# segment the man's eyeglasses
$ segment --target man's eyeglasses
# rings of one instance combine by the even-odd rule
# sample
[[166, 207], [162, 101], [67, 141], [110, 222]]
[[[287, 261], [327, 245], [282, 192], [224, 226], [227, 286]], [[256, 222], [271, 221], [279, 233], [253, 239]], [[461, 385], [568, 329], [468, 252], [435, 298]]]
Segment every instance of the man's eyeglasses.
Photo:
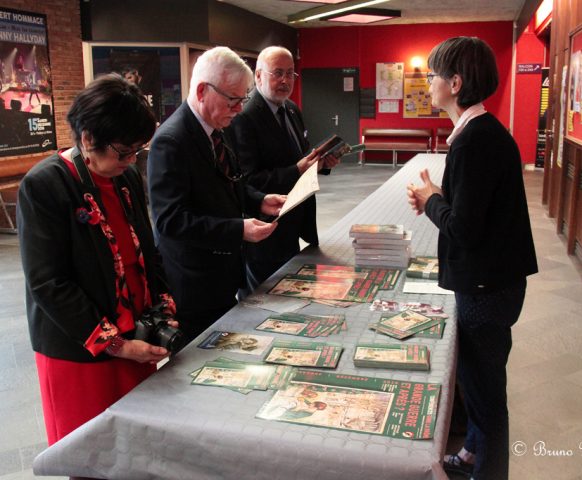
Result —
[[282, 80], [284, 77], [288, 80], [295, 80], [299, 75], [295, 72], [293, 70], [289, 70], [285, 71], [281, 69], [277, 69], [273, 71], [263, 70], [262, 71], [272, 76], [277, 80]]
[[147, 149], [147, 146], [143, 146], [139, 148], [136, 150], [134, 150], [123, 152], [117, 149], [114, 145], [110, 144], [106, 145], [118, 154], [118, 161], [120, 162], [124, 161], [130, 157], [136, 155], [136, 156], [143, 151]]
[[242, 97], [231, 96], [214, 85], [210, 83], [206, 84], [211, 87], [217, 93], [227, 99], [227, 105], [231, 110], [239, 105], [245, 106], [243, 105], [248, 102], [250, 98], [249, 95]]
[[436, 76], [438, 76], [439, 75], [433, 72], [429, 72], [428, 74], [427, 72], [427, 80], [429, 84], [432, 84], [433, 81]]

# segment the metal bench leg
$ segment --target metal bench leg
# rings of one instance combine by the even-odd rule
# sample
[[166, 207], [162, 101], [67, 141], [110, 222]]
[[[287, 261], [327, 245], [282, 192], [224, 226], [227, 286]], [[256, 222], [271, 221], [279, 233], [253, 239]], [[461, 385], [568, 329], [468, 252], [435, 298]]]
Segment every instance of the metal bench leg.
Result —
[[1, 228], [0, 231], [1, 232], [16, 233], [16, 228], [10, 216], [3, 198], [1, 192], [0, 193], [0, 207], [4, 215], [4, 216], [8, 223], [10, 228]]
[[393, 169], [395, 169], [397, 165], [397, 152], [395, 149], [393, 152]]
[[363, 151], [362, 150], [359, 154], [359, 162], [358, 162], [361, 166], [365, 165], [365, 159], [364, 155], [365, 155]]

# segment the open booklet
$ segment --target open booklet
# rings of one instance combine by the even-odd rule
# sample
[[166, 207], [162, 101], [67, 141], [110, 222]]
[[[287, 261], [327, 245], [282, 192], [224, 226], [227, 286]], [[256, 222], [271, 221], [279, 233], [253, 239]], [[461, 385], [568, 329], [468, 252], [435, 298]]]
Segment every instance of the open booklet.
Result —
[[[319, 190], [318, 176], [318, 163], [315, 163], [303, 173], [287, 196], [287, 199], [280, 211], [279, 215], [274, 221], [278, 221], [287, 213], [313, 195]], [[364, 145], [351, 146], [335, 134], [330, 137], [319, 144], [315, 149], [319, 154], [321, 158], [332, 155], [337, 159], [346, 154], [358, 152], [364, 150]]]
[[316, 162], [303, 173], [287, 196], [287, 199], [281, 209], [278, 217], [273, 221], [279, 221], [283, 215], [284, 215], [313, 195], [319, 190], [318, 175], [318, 163]]

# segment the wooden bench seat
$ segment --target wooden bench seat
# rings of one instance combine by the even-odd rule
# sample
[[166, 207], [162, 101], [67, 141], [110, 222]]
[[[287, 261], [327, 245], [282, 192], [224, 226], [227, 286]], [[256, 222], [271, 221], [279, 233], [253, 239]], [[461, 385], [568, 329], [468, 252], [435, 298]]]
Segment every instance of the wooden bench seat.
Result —
[[435, 146], [434, 153], [444, 153], [448, 152], [450, 147], [446, 142], [446, 140], [451, 134], [454, 128], [437, 128], [435, 138]]
[[398, 158], [397, 156], [398, 152], [425, 152], [429, 153], [431, 151], [432, 129], [394, 129], [372, 128], [365, 128], [362, 132], [362, 138], [361, 143], [365, 144], [365, 151], [360, 153], [360, 164], [365, 164], [365, 152], [376, 152], [391, 151], [393, 167], [396, 167]]

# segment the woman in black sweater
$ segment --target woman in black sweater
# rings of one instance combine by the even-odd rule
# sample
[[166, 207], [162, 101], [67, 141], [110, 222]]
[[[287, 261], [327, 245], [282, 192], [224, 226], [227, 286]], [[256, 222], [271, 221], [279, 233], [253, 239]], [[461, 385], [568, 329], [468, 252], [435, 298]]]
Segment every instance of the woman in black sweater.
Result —
[[418, 214], [425, 213], [438, 228], [439, 286], [455, 291], [459, 338], [458, 379], [463, 389], [468, 416], [467, 436], [463, 449], [457, 454], [445, 457], [444, 469], [471, 473], [474, 479], [504, 480], [508, 478], [509, 442], [506, 385], [506, 365], [512, 343], [511, 327], [518, 319], [524, 300], [527, 276], [538, 271], [523, 181], [521, 160], [517, 145], [504, 126], [492, 115], [486, 112], [481, 102], [493, 94], [498, 86], [498, 74], [493, 51], [484, 41], [473, 37], [458, 37], [446, 40], [433, 49], [428, 58], [430, 90], [433, 106], [446, 110], [455, 127], [447, 142], [450, 146], [441, 189], [432, 183], [427, 169], [420, 172], [423, 185], [408, 187], [409, 203]]

